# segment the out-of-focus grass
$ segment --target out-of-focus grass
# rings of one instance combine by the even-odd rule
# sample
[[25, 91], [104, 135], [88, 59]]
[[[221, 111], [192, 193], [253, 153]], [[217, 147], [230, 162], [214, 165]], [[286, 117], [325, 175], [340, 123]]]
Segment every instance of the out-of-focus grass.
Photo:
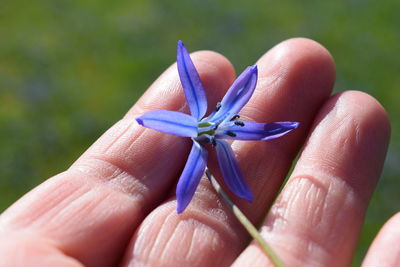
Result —
[[399, 110], [400, 56], [398, 49], [400, 41], [400, 18], [397, 14], [400, 4], [398, 0], [376, 1], [270, 1], [262, 0], [249, 2], [215, 1], [211, 0], [171, 1], [97, 1], [89, 0], [53, 1], [49, 0], [23, 1], [0, 1], [0, 207], [2, 211], [24, 193], [48, 177], [64, 170], [103, 132], [124, 114], [140, 95], [163, 70], [174, 61], [176, 40], [183, 39], [192, 52], [197, 49], [209, 49], [218, 51], [228, 57], [240, 71], [246, 66], [251, 64], [270, 47], [287, 38], [302, 36], [314, 39], [328, 48], [336, 59], [337, 75], [336, 91], [352, 89], [365, 91], [378, 99], [387, 109], [392, 120], [393, 135], [388, 158], [383, 175], [368, 212], [355, 261], [357, 266], [380, 225], [398, 209], [400, 181], [396, 179], [399, 175]]

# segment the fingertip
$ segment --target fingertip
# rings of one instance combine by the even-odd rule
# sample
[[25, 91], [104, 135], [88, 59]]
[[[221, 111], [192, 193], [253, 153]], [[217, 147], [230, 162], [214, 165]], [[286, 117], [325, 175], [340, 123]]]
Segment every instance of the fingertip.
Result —
[[359, 123], [359, 129], [366, 133], [370, 133], [371, 137], [375, 139], [375, 143], [379, 142], [380, 145], [387, 144], [390, 137], [391, 129], [390, 121], [387, 113], [383, 106], [372, 96], [364, 92], [352, 90], [354, 91], [346, 91], [336, 94], [333, 98], [336, 103], [336, 108], [342, 115], [347, 114], [352, 117], [352, 119]]
[[362, 112], [363, 112], [365, 117], [369, 119], [370, 125], [370, 130], [375, 129], [382, 133], [382, 138], [389, 139], [391, 131], [391, 125], [388, 114], [384, 107], [383, 107], [379, 101], [372, 96], [364, 92], [358, 91], [348, 91], [343, 93], [351, 102], [355, 106]]
[[330, 92], [333, 86], [335, 79], [335, 63], [333, 58], [329, 51], [324, 46], [313, 40], [305, 38], [292, 38], [279, 43], [262, 56], [257, 63], [259, 67], [260, 77], [265, 77], [272, 76], [280, 70], [285, 69], [290, 70], [285, 79], [290, 79], [289, 76], [296, 77], [302, 77], [305, 79], [313, 81], [313, 83], [326, 86], [318, 86], [322, 89]]

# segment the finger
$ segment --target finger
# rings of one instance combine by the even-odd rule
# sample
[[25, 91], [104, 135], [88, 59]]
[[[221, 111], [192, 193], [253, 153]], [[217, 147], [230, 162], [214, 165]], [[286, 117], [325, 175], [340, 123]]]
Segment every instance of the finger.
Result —
[[[388, 119], [384, 110], [376, 100], [361, 92], [350, 91], [333, 96], [324, 106], [318, 115], [315, 125], [293, 172], [282, 192], [273, 206], [262, 228], [262, 233], [265, 238], [288, 266], [304, 265], [309, 266], [349, 266], [364, 218], [366, 208], [381, 172], [387, 148], [390, 130]], [[236, 266], [245, 266], [264, 265], [269, 262], [256, 245], [253, 244], [244, 251], [236, 262]]]
[[[279, 44], [260, 59], [258, 63], [260, 77], [256, 91], [247, 106], [241, 114], [250, 121], [266, 122], [287, 120], [300, 121], [302, 125], [297, 132], [281, 141], [273, 142], [235, 142], [233, 146], [245, 178], [254, 194], [255, 198], [254, 205], [240, 203], [245, 212], [249, 214], [253, 221], [259, 220], [285, 176], [293, 158], [305, 135], [314, 113], [331, 91], [334, 78], [334, 64], [328, 52], [318, 44], [306, 39], [294, 39]], [[210, 187], [208, 181], [203, 178], [194, 197], [185, 212], [178, 216], [175, 211], [175, 199], [170, 200], [153, 212], [144, 222], [134, 237], [126, 255], [125, 264], [155, 264], [160, 259], [164, 264], [216, 266], [230, 264], [246, 244], [248, 237], [226, 206], [222, 205], [218, 197]], [[217, 160], [210, 158], [209, 163]]]
[[370, 247], [362, 265], [364, 267], [374, 266], [378, 266], [395, 267], [399, 265], [400, 259], [400, 245], [399, 247], [400, 239], [400, 213], [398, 213], [390, 219], [383, 227], [380, 231]]
[[[69, 170], [49, 180], [31, 192], [1, 216], [0, 227], [12, 231], [27, 229], [52, 239], [58, 248], [89, 266], [102, 266], [116, 263], [131, 235], [146, 214], [164, 199], [170, 187], [174, 185], [190, 148], [190, 144], [179, 138], [140, 127], [134, 119], [135, 116], [154, 109], [187, 110], [175, 65], [173, 65], [156, 81], [124, 118], [98, 139]], [[208, 94], [210, 103], [216, 103], [216, 98], [220, 98], [234, 78], [234, 72], [230, 63], [218, 53], [204, 51], [194, 54], [193, 58]]]

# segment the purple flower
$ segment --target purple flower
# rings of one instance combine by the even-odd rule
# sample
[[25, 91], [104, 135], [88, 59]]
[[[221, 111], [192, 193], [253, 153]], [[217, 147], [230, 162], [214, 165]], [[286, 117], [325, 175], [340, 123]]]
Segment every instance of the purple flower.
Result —
[[220, 169], [225, 182], [231, 191], [240, 197], [252, 202], [253, 194], [244, 180], [233, 152], [229, 144], [221, 139], [248, 140], [268, 140], [282, 136], [299, 126], [298, 122], [259, 123], [237, 120], [239, 117], [238, 113], [249, 100], [253, 93], [257, 82], [257, 66], [248, 66], [232, 85], [220, 103], [218, 103], [214, 111], [208, 116], [204, 118], [207, 108], [207, 101], [204, 89], [196, 69], [183, 43], [179, 40], [177, 48], [177, 65], [180, 78], [191, 115], [184, 114], [176, 111], [158, 110], [147, 113], [135, 119], [142, 126], [177, 136], [190, 137], [193, 141], [193, 145], [187, 161], [178, 183], [176, 191], [177, 201], [177, 213], [183, 212], [190, 202], [206, 167], [208, 153], [204, 146], [211, 143], [216, 150]]

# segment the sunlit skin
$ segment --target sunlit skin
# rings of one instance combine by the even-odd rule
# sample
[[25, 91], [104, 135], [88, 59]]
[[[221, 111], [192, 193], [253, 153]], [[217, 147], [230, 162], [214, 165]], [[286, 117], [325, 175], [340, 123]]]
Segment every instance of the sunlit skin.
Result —
[[[134, 118], [146, 112], [158, 109], [174, 110], [188, 113], [175, 64], [158, 78], [124, 117], [106, 132], [66, 171], [51, 178], [24, 196], [0, 216], [0, 257], [2, 266], [123, 266], [131, 265], [150, 266], [268, 266], [268, 260], [254, 244], [250, 243], [249, 236], [216, 194], [204, 176], [190, 204], [182, 214], [176, 214], [175, 186], [190, 149], [191, 141], [142, 127], [136, 123]], [[232, 145], [243, 173], [254, 195], [253, 204], [232, 196], [234, 200], [256, 225], [262, 225], [261, 232], [271, 246], [288, 266], [347, 266], [351, 261], [369, 200], [381, 173], [390, 134], [390, 127], [386, 112], [373, 97], [359, 91], [345, 91], [331, 96], [335, 78], [335, 67], [331, 55], [319, 43], [306, 39], [292, 39], [276, 45], [258, 60], [259, 77], [255, 93], [240, 113], [244, 121], [280, 121], [284, 116], [300, 122], [302, 126], [286, 137], [272, 142], [247, 142], [235, 141]], [[210, 114], [235, 78], [235, 72], [229, 60], [214, 52], [202, 51], [191, 54], [207, 93]], [[376, 262], [395, 267], [400, 255], [400, 222], [398, 214], [382, 230], [371, 247], [364, 262], [364, 266], [376, 266]], [[294, 159], [300, 150], [299, 158], [294, 170], [266, 218], [265, 212], [272, 203]], [[210, 160], [215, 162], [215, 156], [210, 155]]]

